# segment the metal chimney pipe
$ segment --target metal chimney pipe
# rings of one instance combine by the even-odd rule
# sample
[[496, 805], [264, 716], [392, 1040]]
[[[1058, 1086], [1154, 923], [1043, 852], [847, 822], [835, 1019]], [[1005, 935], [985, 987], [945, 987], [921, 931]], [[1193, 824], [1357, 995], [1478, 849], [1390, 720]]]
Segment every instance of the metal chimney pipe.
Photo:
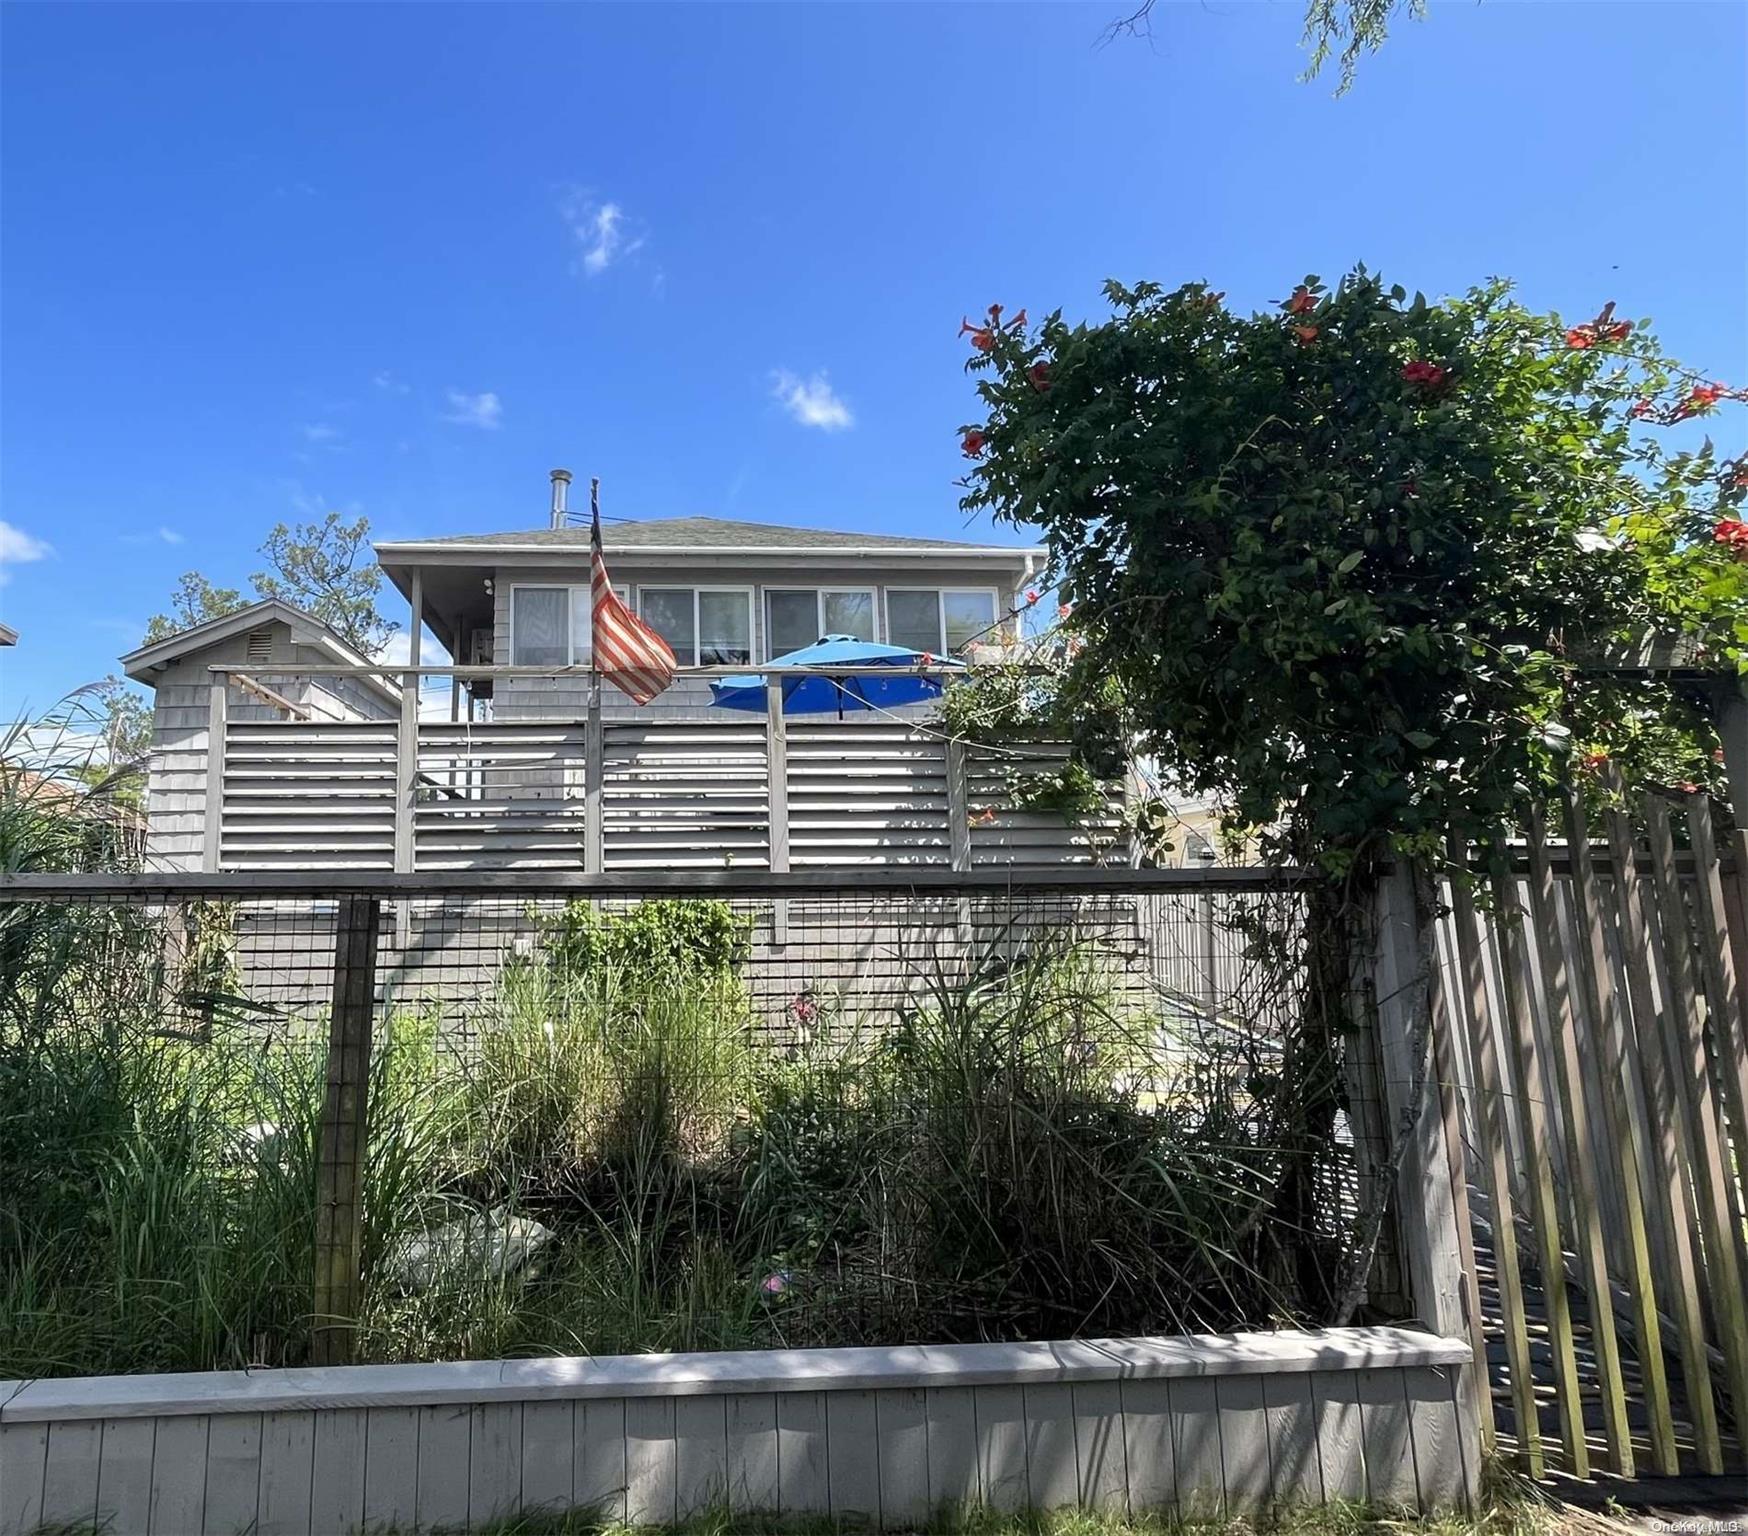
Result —
[[550, 526], [555, 529], [565, 526], [567, 488], [573, 478], [571, 472], [561, 467], [550, 471], [551, 487], [551, 519]]

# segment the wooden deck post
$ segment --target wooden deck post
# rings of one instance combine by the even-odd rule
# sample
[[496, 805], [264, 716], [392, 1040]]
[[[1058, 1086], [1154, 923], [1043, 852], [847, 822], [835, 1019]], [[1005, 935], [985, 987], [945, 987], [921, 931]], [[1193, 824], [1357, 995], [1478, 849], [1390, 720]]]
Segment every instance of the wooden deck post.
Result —
[[410, 671], [402, 674], [401, 709], [397, 732], [393, 866], [396, 873], [412, 873], [415, 867], [415, 819], [419, 685], [419, 673]]
[[[783, 705], [783, 690], [781, 677], [767, 677], [766, 682], [766, 751], [768, 838], [768, 868], [774, 872], [786, 872], [790, 869], [789, 821], [787, 791], [787, 733]], [[787, 898], [776, 898], [772, 904], [772, 944], [781, 947], [787, 945], [789, 908]]]
[[221, 869], [226, 742], [229, 676], [222, 672], [212, 672], [209, 684], [208, 743], [204, 797], [204, 817], [201, 867], [204, 872], [215, 873]]
[[312, 1347], [311, 1360], [316, 1365], [345, 1364], [352, 1358], [361, 1287], [360, 1274], [368, 1088], [380, 907], [375, 897], [342, 897], [337, 908], [333, 999], [327, 1060], [326, 1096], [319, 1131]]
[[1477, 1344], [1482, 1332], [1466, 1194], [1466, 1169], [1453, 1159], [1460, 1153], [1455, 1082], [1447, 1080], [1448, 1058], [1435, 1048], [1436, 962], [1427, 878], [1401, 859], [1380, 880], [1376, 888], [1374, 982], [1380, 1058], [1393, 1156], [1398, 1146], [1395, 1203], [1413, 1303], [1418, 1316], [1440, 1337], [1468, 1340], [1477, 1353], [1470, 1365], [1455, 1368], [1452, 1389], [1462, 1453], [1464, 1501], [1472, 1509], [1478, 1501], [1483, 1422], [1491, 1440], [1491, 1411], [1481, 1409], [1487, 1360]]
[[604, 725], [602, 713], [601, 682], [599, 674], [592, 672], [585, 726], [584, 751], [584, 872], [598, 874], [604, 872]]

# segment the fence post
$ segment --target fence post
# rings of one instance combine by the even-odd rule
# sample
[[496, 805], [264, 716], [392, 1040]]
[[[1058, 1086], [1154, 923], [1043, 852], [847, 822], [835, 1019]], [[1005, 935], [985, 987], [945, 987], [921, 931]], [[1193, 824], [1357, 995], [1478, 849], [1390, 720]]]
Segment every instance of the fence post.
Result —
[[1716, 689], [1715, 718], [1723, 753], [1732, 806], [1738, 826], [1748, 825], [1748, 680], [1732, 676], [1719, 682]]
[[[1414, 1308], [1429, 1328], [1442, 1337], [1473, 1340], [1480, 1335], [1480, 1319], [1472, 1313], [1473, 1259], [1465, 1261], [1463, 1240], [1468, 1230], [1465, 1169], [1452, 1161], [1460, 1141], [1447, 1117], [1455, 1115], [1455, 1084], [1441, 1081], [1443, 1071], [1435, 1072], [1434, 1025], [1436, 951], [1418, 888], [1426, 877], [1405, 861], [1400, 860], [1378, 880], [1375, 899], [1374, 992], [1383, 1082], [1393, 1156], [1397, 1155], [1395, 1201]], [[1485, 1354], [1455, 1372], [1453, 1395], [1463, 1460], [1464, 1498], [1472, 1509], [1478, 1499], [1481, 1441], [1478, 1393], [1485, 1389]]]
[[599, 674], [592, 673], [585, 725], [584, 752], [584, 870], [589, 873], [602, 873], [604, 868], [604, 727]]
[[371, 1034], [380, 909], [376, 897], [344, 897], [337, 908], [333, 1000], [327, 1061], [326, 1092], [319, 1132], [317, 1173], [315, 1265], [311, 1359], [317, 1365], [346, 1363], [352, 1358], [361, 1287], [362, 1207]]
[[1220, 1000], [1217, 973], [1216, 915], [1213, 894], [1204, 890], [1198, 898], [1203, 1005], [1210, 1023], [1217, 1022]]
[[[786, 872], [790, 869], [789, 824], [787, 789], [787, 740], [781, 677], [766, 678], [766, 755], [768, 828], [768, 868], [773, 872]], [[772, 902], [772, 942], [775, 947], [785, 946], [788, 938], [788, 900], [778, 897]]]
[[208, 746], [203, 810], [204, 815], [201, 868], [206, 872], [217, 872], [221, 866], [229, 676], [225, 673], [216, 672], [209, 675]]

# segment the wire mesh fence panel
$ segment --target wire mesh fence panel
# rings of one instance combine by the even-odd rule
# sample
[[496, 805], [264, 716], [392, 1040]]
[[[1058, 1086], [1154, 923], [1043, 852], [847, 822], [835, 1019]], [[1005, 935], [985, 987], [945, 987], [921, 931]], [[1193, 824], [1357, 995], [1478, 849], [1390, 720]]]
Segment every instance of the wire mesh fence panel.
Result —
[[[370, 1019], [368, 1065], [343, 1067], [366, 1088], [358, 1192], [361, 1295], [348, 1325], [354, 1358], [417, 1359], [710, 1347], [1103, 1336], [1326, 1321], [1371, 1257], [1388, 1148], [1366, 1139], [1384, 1120], [1376, 1061], [1363, 1029], [1326, 1039], [1306, 1031], [1309, 927], [1303, 882], [1224, 877], [1075, 889], [986, 877], [944, 889], [806, 884], [759, 895], [755, 875], [716, 895], [547, 881], [531, 874], [332, 892], [257, 885], [248, 896], [169, 899], [166, 880], [129, 899], [0, 899], [9, 1179], [0, 1374], [295, 1363], [328, 1346], [312, 1328], [312, 1278], [334, 1193], [329, 1141], [337, 955]], [[1406, 1306], [1385, 1239], [1366, 1298], [1375, 1317]], [[357, 991], [356, 902], [377, 913], [369, 992]]]

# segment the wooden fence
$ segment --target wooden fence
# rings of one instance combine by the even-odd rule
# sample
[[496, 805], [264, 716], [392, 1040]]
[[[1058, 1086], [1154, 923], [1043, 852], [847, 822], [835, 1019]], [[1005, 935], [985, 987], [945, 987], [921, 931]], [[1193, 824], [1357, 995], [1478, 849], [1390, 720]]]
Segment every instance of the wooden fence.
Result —
[[[1495, 870], [1479, 894], [1452, 885], [1439, 931], [1438, 1065], [1452, 1143], [1465, 1145], [1480, 1262], [1468, 1262], [1469, 1317], [1488, 1316], [1501, 1438], [1534, 1476], [1552, 1466], [1547, 1442], [1558, 1439], [1557, 1465], [1582, 1478], [1601, 1466], [1623, 1474], [1741, 1469], [1748, 1412], [1748, 886], [1748, 833], [1722, 839], [1705, 795], [1623, 797], [1617, 781], [1604, 797], [1568, 796], [1552, 829], [1532, 819], [1525, 848], [1477, 850], [1475, 864]], [[1482, 1396], [1483, 1432], [1492, 1437], [1493, 1404]]]

